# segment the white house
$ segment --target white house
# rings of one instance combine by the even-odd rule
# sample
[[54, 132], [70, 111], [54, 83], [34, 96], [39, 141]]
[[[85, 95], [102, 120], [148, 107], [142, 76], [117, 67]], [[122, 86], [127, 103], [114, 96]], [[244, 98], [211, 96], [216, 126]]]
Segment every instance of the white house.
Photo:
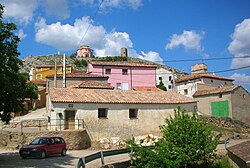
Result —
[[169, 92], [137, 91], [112, 90], [96, 89], [81, 89], [58, 88], [50, 90], [49, 95], [48, 117], [50, 118], [49, 129], [51, 130], [78, 129], [85, 127], [92, 140], [97, 141], [104, 137], [108, 138], [115, 137], [126, 138], [131, 135], [135, 136], [149, 134], [155, 134], [159, 135], [159, 125], [164, 124], [165, 119], [173, 114], [175, 109], [179, 106], [186, 109], [189, 112], [193, 111], [197, 104], [195, 100], [173, 92]]
[[156, 71], [156, 79], [157, 85], [159, 84], [161, 80], [162, 80], [162, 81], [164, 85], [167, 89], [167, 91], [172, 91], [173, 87], [172, 84], [173, 76], [172, 72], [164, 68], [157, 68]]

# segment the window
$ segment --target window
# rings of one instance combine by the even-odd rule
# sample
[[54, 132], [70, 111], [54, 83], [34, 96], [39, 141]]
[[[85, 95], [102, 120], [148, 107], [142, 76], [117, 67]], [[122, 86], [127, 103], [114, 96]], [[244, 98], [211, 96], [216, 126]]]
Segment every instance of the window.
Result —
[[227, 85], [227, 82], [225, 82], [225, 85]]
[[52, 67], [48, 68], [51, 70], [52, 70]]
[[162, 77], [159, 77], [160, 82], [162, 79]]
[[36, 74], [36, 79], [42, 79], [42, 74]]
[[168, 89], [171, 90], [172, 88], [172, 86], [170, 85], [168, 85]]
[[184, 89], [184, 95], [187, 95], [188, 93], [188, 89]]
[[219, 94], [219, 98], [222, 98], [222, 94]]
[[169, 81], [172, 81], [172, 76], [169, 76]]
[[213, 80], [211, 80], [211, 83], [213, 83]]
[[129, 109], [129, 118], [132, 119], [137, 119], [138, 113], [138, 109]]
[[98, 118], [107, 118], [107, 114], [108, 110], [107, 108], [98, 108]]
[[105, 69], [105, 73], [107, 74], [111, 74], [111, 69]]
[[122, 75], [127, 75], [128, 74], [128, 70], [126, 69], [122, 69]]
[[117, 83], [116, 85], [116, 89], [119, 90], [121, 90], [121, 83]]

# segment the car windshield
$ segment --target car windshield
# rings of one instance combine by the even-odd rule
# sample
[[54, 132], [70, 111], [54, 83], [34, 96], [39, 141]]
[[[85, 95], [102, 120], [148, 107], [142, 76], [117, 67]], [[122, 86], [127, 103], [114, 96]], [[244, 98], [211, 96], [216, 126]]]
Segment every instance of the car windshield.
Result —
[[38, 138], [34, 139], [31, 143], [31, 145], [35, 145], [48, 143], [48, 139], [46, 138]]

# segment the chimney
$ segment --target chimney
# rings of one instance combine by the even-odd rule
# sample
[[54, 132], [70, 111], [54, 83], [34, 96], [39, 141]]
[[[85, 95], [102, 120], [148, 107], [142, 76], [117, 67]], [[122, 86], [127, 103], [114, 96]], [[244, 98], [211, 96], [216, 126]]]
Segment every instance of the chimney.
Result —
[[127, 57], [128, 56], [127, 53], [127, 48], [121, 48], [121, 56], [123, 57]]
[[202, 74], [207, 73], [207, 65], [203, 63], [201, 64], [195, 64], [195, 65], [191, 67], [191, 70], [192, 74], [198, 74], [198, 73]]

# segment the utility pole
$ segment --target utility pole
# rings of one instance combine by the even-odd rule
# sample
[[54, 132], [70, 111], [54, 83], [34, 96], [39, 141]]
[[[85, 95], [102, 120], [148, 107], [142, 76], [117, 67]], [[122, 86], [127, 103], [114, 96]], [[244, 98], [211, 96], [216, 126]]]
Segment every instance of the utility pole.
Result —
[[64, 52], [63, 57], [63, 87], [66, 88], [66, 56]]
[[[56, 58], [56, 54], [54, 54], [54, 88], [57, 88], [57, 67]], [[58, 56], [60, 54], [59, 50], [58, 52]]]

